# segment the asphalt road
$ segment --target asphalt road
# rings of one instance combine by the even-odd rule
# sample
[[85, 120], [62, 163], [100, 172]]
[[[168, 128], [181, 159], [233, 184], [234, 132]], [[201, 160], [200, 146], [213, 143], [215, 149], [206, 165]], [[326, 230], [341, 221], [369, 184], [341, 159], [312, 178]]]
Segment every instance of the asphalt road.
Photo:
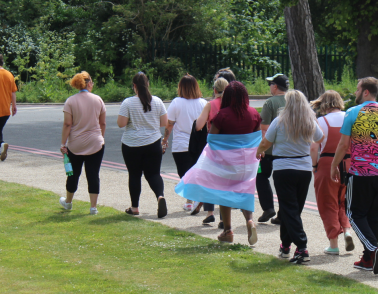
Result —
[[[61, 137], [61, 133], [63, 120], [62, 105], [36, 106], [25, 106], [19, 105], [17, 115], [9, 119], [4, 129], [4, 140], [11, 145], [33, 148], [53, 152], [59, 152]], [[105, 136], [105, 149], [104, 160], [120, 164], [124, 164], [121, 149], [121, 138], [123, 130], [118, 127], [116, 122], [120, 105], [107, 105], [107, 126]], [[161, 171], [164, 173], [169, 174], [177, 174], [177, 170], [171, 153], [171, 149], [169, 148], [163, 158]], [[313, 186], [311, 182], [309, 194], [307, 200], [312, 202], [316, 202]], [[262, 107], [264, 100], [255, 100], [250, 102], [250, 105], [256, 107]], [[168, 143], [171, 146], [172, 135]], [[162, 127], [161, 131], [163, 134], [164, 130]]]

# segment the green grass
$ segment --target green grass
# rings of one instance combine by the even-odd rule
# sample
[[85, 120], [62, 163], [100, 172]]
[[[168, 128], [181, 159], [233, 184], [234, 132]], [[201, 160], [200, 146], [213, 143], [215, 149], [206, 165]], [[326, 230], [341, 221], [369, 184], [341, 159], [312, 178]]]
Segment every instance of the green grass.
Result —
[[75, 201], [73, 211], [65, 211], [59, 207], [57, 194], [15, 184], [0, 181], [0, 276], [0, 288], [2, 293], [166, 293], [291, 293], [354, 293], [376, 293], [376, 290], [352, 280], [326, 272], [308, 269], [304, 266], [295, 266], [271, 256], [260, 254], [244, 245], [222, 245], [215, 241], [149, 221], [145, 221], [107, 207], [100, 207], [98, 216], [89, 215], [88, 203]]

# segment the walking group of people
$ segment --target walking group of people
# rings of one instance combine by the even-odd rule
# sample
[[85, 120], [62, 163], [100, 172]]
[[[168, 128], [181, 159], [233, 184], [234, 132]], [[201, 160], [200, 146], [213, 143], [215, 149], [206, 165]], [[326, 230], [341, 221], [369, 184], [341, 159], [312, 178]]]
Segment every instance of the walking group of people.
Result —
[[[120, 128], [126, 128], [121, 139], [123, 157], [128, 171], [131, 206], [124, 211], [131, 215], [139, 215], [139, 202], [141, 191], [141, 178], [143, 174], [156, 196], [158, 219], [166, 216], [168, 212], [160, 170], [162, 157], [168, 147], [168, 139], [173, 131], [172, 152], [181, 181], [174, 190], [186, 199], [183, 208], [195, 215], [203, 206], [207, 214], [202, 224], [208, 224], [215, 221], [214, 205], [220, 205], [220, 222], [218, 227], [224, 229], [218, 237], [220, 241], [233, 242], [233, 233], [231, 223], [231, 208], [240, 209], [245, 217], [249, 244], [253, 245], [258, 241], [256, 226], [252, 217], [254, 209], [254, 191], [255, 185], [263, 212], [257, 222], [270, 222], [280, 225], [280, 237], [279, 256], [289, 259], [292, 242], [296, 247], [290, 262], [299, 264], [310, 260], [305, 233], [301, 217], [312, 176], [319, 210], [329, 242], [323, 252], [333, 255], [339, 254], [338, 236], [343, 233], [346, 252], [354, 249], [351, 226], [364, 246], [362, 259], [354, 263], [354, 267], [378, 273], [377, 253], [378, 225], [378, 104], [376, 100], [378, 92], [378, 80], [372, 77], [360, 79], [357, 86], [356, 97], [357, 106], [350, 108], [345, 114], [343, 100], [336, 91], [327, 91], [310, 104], [302, 92], [289, 89], [289, 79], [281, 73], [267, 79], [272, 96], [264, 104], [261, 115], [249, 104], [248, 94], [244, 85], [237, 80], [229, 68], [218, 71], [214, 78], [214, 99], [209, 102], [204, 100], [196, 79], [188, 74], [181, 78], [178, 87], [178, 97], [173, 100], [167, 110], [160, 98], [151, 95], [147, 76], [142, 72], [137, 73], [131, 81], [135, 95], [124, 100], [120, 108], [117, 123]], [[105, 148], [106, 108], [102, 98], [92, 93], [93, 81], [86, 71], [75, 75], [69, 83], [80, 92], [68, 98], [64, 106], [64, 119], [60, 152], [69, 156], [74, 173], [66, 179], [66, 197], [61, 197], [59, 202], [66, 209], [72, 209], [72, 202], [84, 164], [91, 206], [89, 214], [97, 214], [97, 201], [100, 190], [99, 172]], [[8, 145], [3, 142], [2, 130], [10, 114], [11, 104], [13, 116], [17, 111], [15, 93], [17, 89], [12, 75], [2, 67], [4, 58], [0, 55], [0, 116], [0, 157], [2, 161], [6, 158]], [[269, 179], [272, 173], [280, 210], [276, 213], [273, 203], [273, 194]], [[165, 127], [163, 139], [159, 127]], [[262, 172], [257, 172], [259, 165]]]

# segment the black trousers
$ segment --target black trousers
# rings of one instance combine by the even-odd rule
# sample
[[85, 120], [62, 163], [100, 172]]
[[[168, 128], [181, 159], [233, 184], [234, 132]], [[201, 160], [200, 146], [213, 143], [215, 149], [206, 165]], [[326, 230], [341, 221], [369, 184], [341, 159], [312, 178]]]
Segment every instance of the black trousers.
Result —
[[301, 216], [307, 196], [308, 190], [312, 175], [311, 171], [289, 170], [282, 170], [274, 171], [273, 174], [274, 183], [278, 198], [281, 224], [280, 229], [280, 238], [284, 247], [289, 247], [293, 242], [299, 249], [303, 249], [307, 247], [307, 237], [303, 227]]
[[173, 157], [176, 165], [178, 174], [181, 179], [185, 174], [195, 163], [192, 157], [189, 152], [172, 152]]
[[272, 173], [273, 168], [273, 164], [272, 155], [266, 155], [260, 160], [261, 172], [262, 173], [258, 173], [256, 179], [256, 186], [260, 204], [263, 210], [266, 211], [270, 209], [274, 209], [273, 192], [270, 184], [269, 179]]
[[377, 239], [378, 241], [378, 176], [360, 176], [350, 175], [348, 182], [346, 196], [346, 215], [348, 216], [350, 223], [365, 249], [364, 254], [365, 260], [370, 260], [370, 252], [375, 251], [378, 246]]
[[164, 196], [164, 184], [160, 173], [162, 157], [162, 152], [161, 139], [160, 139], [149, 145], [136, 147], [132, 147], [122, 144], [122, 153], [129, 175], [129, 191], [131, 199], [132, 207], [139, 207], [139, 202], [141, 191], [141, 178], [143, 173], [149, 185], [155, 194], [156, 198], [160, 196]]
[[9, 116], [2, 116], [4, 117], [0, 117], [0, 145], [4, 142], [3, 139], [3, 129], [6, 123], [9, 118]]
[[88, 185], [88, 192], [91, 194], [99, 194], [100, 188], [100, 184], [99, 173], [102, 161], [105, 145], [97, 152], [93, 154], [89, 155], [77, 155], [73, 154], [69, 149], [68, 152], [68, 156], [71, 162], [73, 170], [73, 175], [67, 177], [66, 186], [66, 190], [71, 193], [73, 193], [77, 191], [78, 184], [82, 169], [83, 163], [85, 167], [85, 171]]

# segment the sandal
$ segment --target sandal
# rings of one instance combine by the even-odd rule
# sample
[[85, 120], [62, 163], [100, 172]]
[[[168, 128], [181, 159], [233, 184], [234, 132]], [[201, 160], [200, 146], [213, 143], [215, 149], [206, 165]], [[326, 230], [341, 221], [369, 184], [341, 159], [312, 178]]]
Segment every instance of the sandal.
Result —
[[167, 214], [167, 210], [166, 201], [164, 197], [161, 197], [158, 201], [158, 205], [157, 216], [158, 218], [162, 218], [166, 216]]
[[128, 214], [133, 215], [139, 215], [139, 212], [133, 212], [131, 207], [128, 208], [124, 211]]
[[250, 245], [252, 245], [256, 244], [258, 240], [257, 235], [257, 231], [255, 226], [253, 222], [254, 221], [249, 221], [247, 224], [248, 237], [248, 241]]

